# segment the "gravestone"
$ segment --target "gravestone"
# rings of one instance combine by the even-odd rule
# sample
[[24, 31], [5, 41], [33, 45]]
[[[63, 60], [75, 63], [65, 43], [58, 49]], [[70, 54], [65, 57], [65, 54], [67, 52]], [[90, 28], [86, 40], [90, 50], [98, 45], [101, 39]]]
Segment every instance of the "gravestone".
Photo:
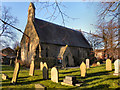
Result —
[[51, 80], [54, 82], [58, 83], [59, 79], [59, 73], [57, 68], [55, 67], [54, 66], [51, 70]]
[[46, 90], [46, 87], [44, 85], [40, 84], [35, 84], [35, 90]]
[[30, 68], [29, 75], [32, 76], [34, 75], [34, 60], [32, 60], [30, 66]]
[[76, 84], [74, 83], [77, 83], [76, 78], [75, 76], [65, 76], [65, 79], [62, 80], [64, 81], [60, 84], [66, 85], [66, 84], [71, 86]]
[[43, 79], [48, 79], [48, 70], [44, 65], [43, 69], [42, 73], [43, 71]]
[[116, 76], [120, 75], [120, 59], [118, 59], [114, 62], [114, 66], [115, 70], [113, 75], [118, 75]]
[[81, 86], [82, 84], [82, 82], [77, 81], [75, 76], [65, 76], [65, 79], [62, 80], [64, 81], [60, 83], [63, 85], [74, 86]]
[[20, 66], [19, 62], [16, 62], [14, 71], [12, 81], [10, 81], [14, 84], [17, 83], [18, 73], [19, 75]]
[[3, 81], [4, 80], [8, 79], [8, 76], [7, 75], [3, 73], [2, 76]]
[[100, 62], [97, 62], [97, 66], [100, 66]]
[[112, 63], [110, 59], [107, 59], [106, 62], [106, 70], [111, 71], [112, 71]]
[[41, 63], [40, 61], [40, 70], [42, 71], [44, 66], [42, 61]]
[[86, 59], [86, 67], [89, 68], [90, 68], [89, 65], [90, 64], [89, 59]]
[[45, 61], [43, 67], [45, 66], [48, 70], [48, 67], [46, 63]]
[[81, 73], [81, 77], [85, 77], [86, 75], [86, 66], [84, 62], [82, 62], [82, 64], [80, 66]]

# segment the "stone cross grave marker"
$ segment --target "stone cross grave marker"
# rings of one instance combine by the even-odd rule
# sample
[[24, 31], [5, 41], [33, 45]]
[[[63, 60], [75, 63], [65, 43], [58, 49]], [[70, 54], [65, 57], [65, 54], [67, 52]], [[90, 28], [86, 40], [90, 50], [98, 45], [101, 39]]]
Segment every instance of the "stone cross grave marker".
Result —
[[30, 68], [29, 75], [32, 76], [34, 75], [34, 60], [32, 60], [30, 66]]
[[106, 70], [111, 71], [112, 71], [112, 63], [110, 59], [107, 59], [106, 62]]
[[90, 64], [89, 59], [86, 59], [86, 67], [89, 68], [90, 68], [89, 65]]
[[86, 75], [86, 66], [84, 62], [82, 62], [80, 66], [81, 74], [82, 77], [85, 77]]
[[42, 61], [41, 63], [40, 61], [40, 70], [42, 71], [44, 66]]
[[14, 84], [17, 83], [18, 73], [19, 75], [20, 66], [19, 62], [16, 62], [16, 64], [14, 70], [12, 81], [10, 81]]
[[43, 79], [48, 79], [48, 70], [45, 65], [43, 68]]
[[59, 73], [57, 68], [55, 67], [54, 66], [51, 70], [51, 80], [54, 82], [58, 83], [59, 77]]
[[100, 66], [100, 62], [97, 62], [97, 66]]
[[120, 59], [118, 59], [114, 62], [114, 66], [115, 70], [113, 75], [118, 75], [116, 76], [120, 75]]

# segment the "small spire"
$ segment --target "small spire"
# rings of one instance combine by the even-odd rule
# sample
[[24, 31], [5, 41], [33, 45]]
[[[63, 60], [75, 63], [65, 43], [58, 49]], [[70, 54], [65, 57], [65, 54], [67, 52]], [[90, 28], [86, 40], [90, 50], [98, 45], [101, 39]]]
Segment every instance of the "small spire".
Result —
[[35, 7], [33, 3], [31, 1], [28, 9], [28, 21], [34, 21], [35, 15]]
[[35, 8], [35, 7], [33, 3], [31, 1], [29, 7], [32, 6], [33, 8], [34, 10]]

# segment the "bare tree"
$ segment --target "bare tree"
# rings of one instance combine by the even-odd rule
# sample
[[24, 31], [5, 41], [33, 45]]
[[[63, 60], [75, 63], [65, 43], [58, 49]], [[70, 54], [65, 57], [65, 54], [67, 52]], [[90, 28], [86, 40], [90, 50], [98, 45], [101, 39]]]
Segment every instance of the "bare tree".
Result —
[[102, 40], [94, 35], [96, 34], [91, 33], [91, 30], [89, 33], [85, 32], [83, 32], [84, 35], [90, 44], [93, 50], [94, 52], [94, 50], [102, 47], [101, 41]]
[[[112, 21], [108, 23], [103, 23], [103, 25], [98, 26], [98, 30], [97, 31], [99, 38], [101, 38], [102, 41], [100, 42], [103, 44], [104, 50], [103, 49], [104, 53], [104, 58], [106, 54], [109, 59], [109, 55], [112, 57], [115, 55], [113, 54], [116, 49], [116, 48], [118, 45], [118, 32], [117, 27], [115, 22], [113, 23]], [[110, 53], [111, 51], [111, 55]]]
[[50, 20], [48, 21], [53, 21], [59, 17], [61, 17], [62, 23], [65, 27], [65, 22], [69, 22], [68, 21], [67, 19], [71, 19], [74, 20], [79, 18], [75, 18], [71, 17], [68, 15], [67, 14], [65, 11], [65, 10], [67, 7], [61, 2], [57, 0], [54, 0], [54, 2], [50, 2], [50, 0], [49, 0], [45, 2], [41, 2], [37, 3], [37, 5], [38, 9], [37, 9], [39, 13], [43, 10], [47, 12], [46, 13], [44, 16], [46, 16], [46, 19]]
[[3, 6], [2, 13], [2, 19], [3, 21], [8, 23], [9, 24], [2, 23], [0, 26], [1, 31], [0, 32], [0, 42], [3, 47], [5, 46], [9, 46], [10, 42], [11, 42], [11, 43], [15, 41], [16, 37], [17, 37], [15, 31], [11, 30], [14, 28], [12, 28], [7, 24], [14, 25], [18, 22], [18, 19], [11, 14], [10, 11], [11, 8]]
[[[1, 26], [0, 27], [2, 31], [0, 33], [1, 40], [0, 41], [2, 45], [2, 46], [6, 46], [10, 44], [8, 43], [10, 40], [15, 41], [16, 33], [15, 35], [15, 30], [14, 31], [10, 30], [14, 28], [15, 29], [18, 31], [19, 31], [29, 38], [29, 36], [27, 35], [19, 29], [15, 27], [15, 25], [17, 22], [18, 21], [17, 18], [13, 17], [10, 13], [10, 8], [3, 7], [2, 18], [0, 20], [3, 22]], [[49, 2], [49, 0], [46, 2], [39, 2], [39, 7], [41, 7], [36, 10], [40, 10], [39, 12], [44, 9], [44, 10], [48, 11], [45, 13], [49, 14], [49, 17], [46, 18], [50, 20], [55, 20], [59, 15], [61, 16], [63, 25], [65, 25], [65, 21], [66, 19], [64, 18], [78, 19], [76, 18], [72, 18], [70, 17], [66, 14], [65, 13], [61, 8], [61, 7], [65, 7], [66, 6], [62, 5], [62, 3], [57, 1], [57, 0], [54, 1], [56, 2]], [[51, 8], [54, 10], [49, 10]]]
[[[117, 46], [119, 46], [120, 38], [118, 37], [120, 33], [118, 22], [118, 15], [120, 15], [120, 12], [118, 12], [118, 8], [120, 7], [120, 2], [104, 2], [100, 3], [100, 10], [98, 12], [98, 22], [97, 29], [98, 27], [97, 32], [96, 38], [97, 37], [102, 39], [102, 42], [104, 46], [104, 57], [106, 53], [108, 57], [109, 57], [108, 51], [109, 52], [111, 51], [112, 56], [114, 56], [113, 54], [115, 49], [116, 49]], [[119, 57], [120, 55], [120, 50], [118, 55]]]

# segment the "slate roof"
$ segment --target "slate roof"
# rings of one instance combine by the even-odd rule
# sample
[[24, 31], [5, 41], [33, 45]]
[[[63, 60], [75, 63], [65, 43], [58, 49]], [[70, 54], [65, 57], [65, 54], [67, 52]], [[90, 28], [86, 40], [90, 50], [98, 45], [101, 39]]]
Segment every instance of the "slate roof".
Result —
[[40, 39], [40, 42], [43, 43], [47, 43], [54, 44], [63, 45], [74, 46], [87, 48], [91, 48], [90, 45], [83, 35], [80, 31], [73, 30], [65, 27], [54, 24], [46, 21], [35, 18], [34, 23], [34, 25]]

